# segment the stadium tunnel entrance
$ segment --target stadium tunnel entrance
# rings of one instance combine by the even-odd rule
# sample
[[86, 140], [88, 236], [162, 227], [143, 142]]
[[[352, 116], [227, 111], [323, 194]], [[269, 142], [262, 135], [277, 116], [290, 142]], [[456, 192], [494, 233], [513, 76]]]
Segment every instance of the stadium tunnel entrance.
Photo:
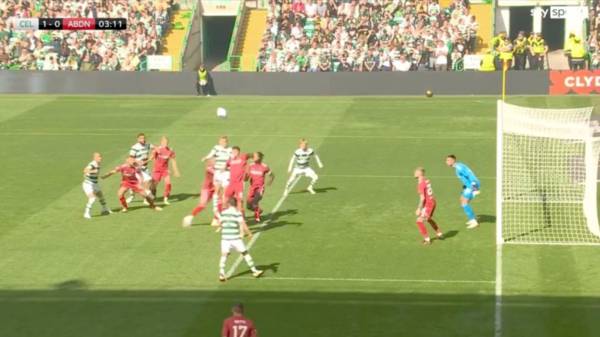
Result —
[[210, 69], [226, 61], [228, 51], [229, 43], [231, 40], [236, 18], [235, 16], [203, 16], [203, 36], [204, 46], [203, 61], [206, 67]]

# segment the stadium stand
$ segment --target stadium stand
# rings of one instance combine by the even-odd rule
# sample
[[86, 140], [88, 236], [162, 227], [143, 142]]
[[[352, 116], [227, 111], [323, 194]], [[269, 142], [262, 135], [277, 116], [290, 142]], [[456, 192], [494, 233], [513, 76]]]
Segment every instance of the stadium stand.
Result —
[[420, 70], [461, 70], [464, 55], [475, 51], [478, 26], [477, 19], [470, 13], [468, 1], [464, 0], [443, 1], [449, 6], [444, 7], [436, 0], [354, 0], [350, 1], [332, 0], [275, 0], [270, 3], [266, 29], [257, 61], [257, 70], [269, 72], [291, 72], [304, 71], [311, 72], [334, 71], [397, 71]]
[[[147, 55], [159, 54], [162, 47], [162, 39], [169, 28], [169, 21], [173, 7], [173, 0], [105, 0], [100, 2], [91, 0], [43, 0], [33, 1], [2, 0], [0, 4], [0, 69], [55, 70], [117, 70], [128, 71], [145, 70], [145, 59]], [[101, 18], [106, 17], [127, 18], [128, 24], [127, 30], [102, 32], [98, 31], [17, 31], [11, 19], [23, 17], [49, 17], [76, 18], [80, 17]]]
[[600, 53], [598, 49], [598, 32], [600, 28], [600, 0], [594, 0], [590, 3], [589, 10], [589, 24], [590, 30], [587, 44], [589, 49], [589, 63], [591, 69], [600, 69]]

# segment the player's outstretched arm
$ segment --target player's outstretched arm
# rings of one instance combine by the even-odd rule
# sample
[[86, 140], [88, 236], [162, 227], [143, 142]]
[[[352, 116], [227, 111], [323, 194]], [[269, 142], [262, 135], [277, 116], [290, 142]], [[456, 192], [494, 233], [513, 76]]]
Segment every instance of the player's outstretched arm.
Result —
[[203, 162], [209, 159], [214, 157], [216, 154], [216, 152], [214, 148], [206, 155], [206, 156], [201, 159], [202, 163]]
[[319, 156], [315, 153], [315, 159], [319, 168], [323, 168], [324, 166], [321, 161]]
[[175, 158], [172, 158], [170, 161], [173, 168], [174, 174], [175, 177], [179, 177], [181, 176]]
[[101, 179], [105, 179], [113, 175], [117, 172], [117, 170], [113, 170], [101, 176]]
[[269, 181], [267, 182], [268, 186], [271, 186], [275, 178], [275, 176], [273, 172], [271, 171], [270, 170], [268, 174], [267, 174], [269, 178]]

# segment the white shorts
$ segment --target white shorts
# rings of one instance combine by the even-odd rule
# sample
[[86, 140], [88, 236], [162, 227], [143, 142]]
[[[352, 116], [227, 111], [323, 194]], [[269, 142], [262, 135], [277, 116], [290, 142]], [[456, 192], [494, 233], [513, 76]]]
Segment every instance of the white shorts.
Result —
[[213, 183], [216, 185], [219, 185], [223, 187], [227, 187], [229, 185], [230, 179], [230, 172], [228, 171], [215, 171], [213, 179]]
[[316, 180], [318, 177], [314, 170], [310, 167], [305, 167], [307, 168], [294, 168], [292, 172], [292, 177], [294, 177], [304, 175], [310, 178], [311, 179]]
[[139, 176], [139, 180], [143, 182], [147, 182], [152, 180], [152, 179], [151, 175], [146, 171], [148, 170], [142, 170], [139, 172], [141, 172]]
[[87, 181], [85, 181], [82, 183], [82, 187], [85, 194], [88, 195], [93, 193], [94, 194], [101, 193], [100, 185], [96, 183], [92, 183]]
[[235, 240], [222, 240], [221, 243], [221, 252], [224, 253], [230, 253], [232, 248], [236, 250], [237, 252], [242, 253], [247, 251], [245, 244], [242, 239], [237, 239]]

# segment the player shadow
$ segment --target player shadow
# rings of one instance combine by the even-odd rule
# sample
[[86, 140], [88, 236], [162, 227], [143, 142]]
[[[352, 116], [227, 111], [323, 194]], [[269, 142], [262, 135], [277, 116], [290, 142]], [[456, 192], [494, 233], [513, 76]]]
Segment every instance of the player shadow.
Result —
[[[272, 274], [276, 274], [278, 271], [280, 263], [279, 262], [275, 262], [268, 265], [256, 265], [257, 269], [265, 271], [265, 275]], [[251, 274], [253, 272], [249, 269], [246, 270], [241, 272], [240, 272], [229, 277], [229, 280]]]
[[304, 224], [299, 222], [282, 221], [278, 221], [276, 222], [270, 222], [266, 225], [262, 227], [255, 228], [253, 229], [253, 233], [263, 232], [275, 229], [281, 227], [292, 225], [297, 226], [301, 226]]
[[[172, 202], [179, 202], [184, 201], [191, 198], [195, 198], [199, 197], [199, 194], [195, 193], [181, 193], [177, 194], [174, 194], [169, 197], [169, 201]], [[162, 200], [162, 197], [159, 197], [158, 201]]]
[[495, 223], [496, 221], [496, 216], [492, 215], [488, 215], [482, 214], [477, 217], [479, 222], [482, 223]]
[[[154, 211], [149, 205], [145, 205], [140, 202], [140, 204], [139, 205], [131, 206], [131, 204], [129, 204], [129, 206], [127, 210], [127, 213], [129, 213], [133, 211], [137, 211], [141, 209], [146, 209], [150, 211]], [[113, 209], [113, 212], [118, 213], [121, 213], [121, 208], [120, 208], [115, 212]], [[164, 206], [158, 203], [156, 205], [162, 208]]]
[[[329, 191], [336, 191], [339, 189], [335, 187], [324, 187], [322, 188], [314, 188], [314, 190], [317, 194], [322, 193], [326, 193]], [[289, 193], [292, 194], [301, 194], [310, 193], [305, 189], [297, 191], [296, 191]]]
[[441, 239], [435, 238], [431, 240], [440, 240], [442, 241], [453, 238], [454, 237], [457, 235], [458, 235], [459, 231], [457, 230], [450, 230], [450, 231], [443, 233], [443, 238]]

